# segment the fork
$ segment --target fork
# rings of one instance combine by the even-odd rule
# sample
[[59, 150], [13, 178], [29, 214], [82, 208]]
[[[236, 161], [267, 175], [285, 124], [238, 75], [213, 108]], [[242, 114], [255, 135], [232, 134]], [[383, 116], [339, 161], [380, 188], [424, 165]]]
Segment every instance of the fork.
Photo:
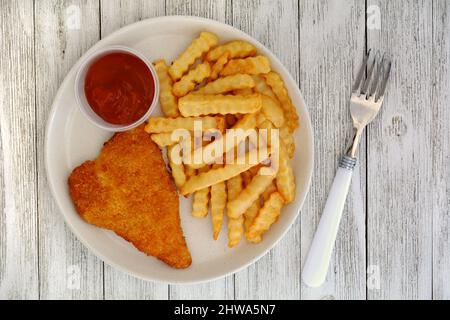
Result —
[[352, 88], [352, 93], [350, 101], [350, 111], [353, 122], [354, 132], [352, 143], [341, 160], [326, 203], [316, 232], [311, 245], [303, 270], [302, 277], [305, 284], [311, 287], [319, 287], [325, 280], [338, 229], [352, 177], [353, 171], [357, 161], [356, 155], [361, 137], [365, 127], [375, 118], [381, 107], [391, 68], [391, 62], [385, 54], [381, 58], [379, 51], [370, 50], [363, 60], [363, 64], [357, 75], [356, 80]]

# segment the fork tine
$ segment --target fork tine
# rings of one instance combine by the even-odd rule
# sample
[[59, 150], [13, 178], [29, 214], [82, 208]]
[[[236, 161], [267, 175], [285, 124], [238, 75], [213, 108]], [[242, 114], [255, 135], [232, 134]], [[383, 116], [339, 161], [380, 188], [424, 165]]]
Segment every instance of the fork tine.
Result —
[[380, 84], [380, 87], [377, 93], [376, 94], [376, 101], [377, 101], [382, 98], [383, 98], [387, 84], [387, 83], [389, 79], [391, 68], [392, 63], [391, 60], [386, 57], [386, 60], [384, 64], [383, 65], [384, 72], [383, 73], [383, 77]]
[[370, 89], [367, 95], [367, 98], [372, 97], [374, 96], [378, 87], [384, 71], [384, 64], [386, 60], [386, 54], [383, 54], [381, 61], [378, 61], [376, 67], [376, 71], [375, 76]]
[[357, 94], [359, 95], [360, 93], [359, 88], [360, 90], [361, 84], [366, 67], [368, 59], [372, 51], [370, 48], [368, 54], [364, 57], [362, 65], [358, 73], [352, 89], [352, 93]]
[[367, 76], [361, 89], [361, 94], [367, 94], [368, 89], [371, 82], [375, 67], [377, 63], [377, 61], [379, 57], [379, 52], [378, 50], [373, 54], [369, 55], [368, 65], [368, 69]]

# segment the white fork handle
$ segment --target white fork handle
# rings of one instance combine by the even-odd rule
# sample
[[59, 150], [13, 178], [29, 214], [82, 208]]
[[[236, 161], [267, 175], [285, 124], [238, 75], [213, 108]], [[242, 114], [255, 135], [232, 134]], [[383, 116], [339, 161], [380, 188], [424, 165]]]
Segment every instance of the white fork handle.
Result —
[[322, 285], [326, 277], [329, 264], [341, 218], [352, 177], [353, 169], [339, 167], [331, 188], [326, 204], [308, 254], [303, 270], [302, 277], [304, 282], [311, 287], [318, 287]]

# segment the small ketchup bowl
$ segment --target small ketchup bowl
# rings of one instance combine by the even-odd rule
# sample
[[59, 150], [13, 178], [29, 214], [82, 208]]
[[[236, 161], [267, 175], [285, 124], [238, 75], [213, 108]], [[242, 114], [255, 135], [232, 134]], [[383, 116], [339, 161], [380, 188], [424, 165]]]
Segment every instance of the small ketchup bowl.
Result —
[[143, 123], [150, 115], [158, 103], [159, 95], [159, 84], [157, 74], [151, 62], [142, 54], [131, 48], [116, 45], [103, 48], [92, 53], [84, 58], [77, 73], [75, 81], [75, 96], [81, 111], [89, 121], [102, 129], [115, 132], [133, 129]]

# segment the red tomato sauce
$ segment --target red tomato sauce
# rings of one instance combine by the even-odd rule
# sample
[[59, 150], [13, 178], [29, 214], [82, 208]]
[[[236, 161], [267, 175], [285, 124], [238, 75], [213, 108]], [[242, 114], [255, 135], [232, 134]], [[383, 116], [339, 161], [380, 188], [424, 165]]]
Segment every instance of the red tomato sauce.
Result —
[[147, 65], [139, 58], [131, 54], [125, 53], [111, 53], [100, 58], [89, 67], [85, 80], [84, 89], [87, 100], [89, 104], [95, 113], [108, 123], [122, 125], [130, 124], [140, 119], [147, 112], [154, 98], [154, 79]]

